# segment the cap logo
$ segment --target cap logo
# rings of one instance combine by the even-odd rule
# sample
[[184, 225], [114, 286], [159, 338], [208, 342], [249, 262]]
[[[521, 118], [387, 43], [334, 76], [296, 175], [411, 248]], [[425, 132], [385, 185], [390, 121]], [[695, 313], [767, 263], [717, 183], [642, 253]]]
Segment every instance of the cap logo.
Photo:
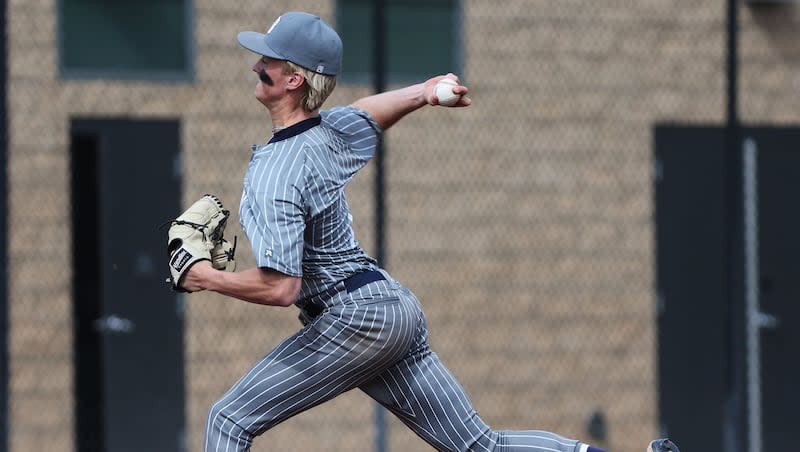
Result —
[[316, 68], [316, 72], [318, 73], [322, 73], [324, 70], [324, 65], [318, 65]]
[[281, 16], [279, 16], [273, 23], [269, 28], [267, 31], [267, 34], [271, 33], [275, 27], [280, 21], [281, 20]]

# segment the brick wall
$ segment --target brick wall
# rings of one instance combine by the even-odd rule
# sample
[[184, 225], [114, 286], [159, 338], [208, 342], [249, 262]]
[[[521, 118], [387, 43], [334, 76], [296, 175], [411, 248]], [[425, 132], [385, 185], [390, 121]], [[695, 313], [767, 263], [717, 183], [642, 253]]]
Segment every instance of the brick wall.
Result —
[[[464, 0], [465, 77], [475, 104], [462, 112], [430, 108], [411, 115], [388, 133], [389, 270], [416, 292], [426, 308], [434, 347], [470, 394], [481, 416], [495, 428], [538, 428], [587, 439], [586, 424], [594, 409], [602, 410], [609, 422], [608, 448], [623, 452], [637, 451], [657, 432], [654, 325], [654, 271], [651, 176], [652, 126], [659, 121], [722, 123], [724, 116], [724, 1], [699, 0], [507, 1]], [[269, 118], [252, 98], [252, 56], [234, 44], [237, 30], [265, 28], [282, 10], [312, 10], [332, 20], [333, 2], [322, 0], [255, 2], [195, 1], [196, 75], [194, 83], [67, 81], [58, 79], [55, 0], [10, 0], [9, 7], [9, 240], [11, 328], [11, 450], [73, 451], [70, 294], [69, 119], [76, 116], [181, 117], [186, 169], [185, 205], [204, 192], [213, 192], [235, 206], [251, 142], [264, 141]], [[199, 450], [207, 408], [249, 365], [297, 327], [293, 309], [267, 309], [199, 293], [187, 299], [187, 418], [190, 450]], [[749, 122], [796, 122], [799, 52], [796, 48], [797, 8], [756, 9], [742, 6], [742, 117]], [[253, 450], [365, 450], [373, 443], [372, 403], [355, 391], [277, 427]], [[374, 246], [371, 190], [374, 169], [370, 166], [350, 185], [349, 194], [360, 241], [370, 251]], [[421, 441], [391, 419], [390, 450], [429, 450]], [[343, 103], [370, 92], [368, 87], [339, 86], [327, 105]], [[239, 254], [241, 269], [253, 265], [246, 245]]]

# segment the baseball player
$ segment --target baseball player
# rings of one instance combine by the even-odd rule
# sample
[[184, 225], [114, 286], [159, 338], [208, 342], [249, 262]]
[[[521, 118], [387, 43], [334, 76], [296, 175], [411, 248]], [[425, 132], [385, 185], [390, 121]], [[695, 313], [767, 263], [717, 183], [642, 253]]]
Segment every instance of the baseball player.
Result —
[[[189, 267], [180, 285], [189, 292], [209, 290], [256, 304], [299, 307], [304, 326], [257, 362], [210, 410], [206, 426], [205, 451], [249, 451], [254, 438], [285, 420], [352, 389], [360, 389], [384, 406], [435, 449], [450, 451], [502, 451], [603, 452], [598, 448], [545, 431], [495, 431], [482, 421], [461, 386], [428, 345], [425, 318], [417, 297], [377, 265], [355, 240], [344, 186], [373, 157], [380, 134], [406, 115], [425, 106], [440, 104], [433, 87], [443, 78], [453, 79], [453, 92], [460, 97], [454, 107], [469, 107], [468, 89], [452, 74], [436, 76], [422, 83], [363, 98], [353, 104], [320, 111], [320, 107], [333, 90], [341, 65], [342, 43], [337, 33], [318, 16], [291, 11], [278, 17], [265, 33], [240, 32], [238, 43], [258, 55], [252, 70], [259, 75], [254, 97], [269, 110], [273, 134], [266, 144], [252, 146], [252, 154], [245, 177], [239, 213], [241, 225], [252, 247], [257, 267], [236, 273], [217, 270], [206, 260]], [[678, 451], [671, 442], [657, 439], [647, 448], [651, 452]]]

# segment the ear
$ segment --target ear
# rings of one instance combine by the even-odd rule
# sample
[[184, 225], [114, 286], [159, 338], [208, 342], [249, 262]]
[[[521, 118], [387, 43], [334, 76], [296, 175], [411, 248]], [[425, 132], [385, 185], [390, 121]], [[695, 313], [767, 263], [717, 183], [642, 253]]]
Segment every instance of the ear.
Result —
[[305, 81], [304, 75], [300, 72], [295, 71], [289, 77], [287, 81], [287, 85], [289, 89], [297, 89], [301, 87]]

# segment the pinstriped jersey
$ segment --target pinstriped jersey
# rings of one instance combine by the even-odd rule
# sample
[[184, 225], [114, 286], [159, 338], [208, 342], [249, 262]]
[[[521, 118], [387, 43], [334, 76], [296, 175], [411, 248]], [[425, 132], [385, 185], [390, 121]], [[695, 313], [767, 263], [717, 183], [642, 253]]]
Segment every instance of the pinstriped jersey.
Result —
[[377, 268], [375, 260], [367, 255], [356, 240], [352, 226], [352, 215], [345, 198], [344, 187], [352, 178], [374, 155], [380, 129], [367, 113], [351, 106], [322, 111], [319, 117], [308, 119], [278, 132], [264, 145], [253, 145], [252, 154], [245, 177], [240, 207], [240, 223], [251, 244], [257, 266], [276, 270], [285, 274], [303, 278], [299, 299], [319, 294], [352, 274]]

